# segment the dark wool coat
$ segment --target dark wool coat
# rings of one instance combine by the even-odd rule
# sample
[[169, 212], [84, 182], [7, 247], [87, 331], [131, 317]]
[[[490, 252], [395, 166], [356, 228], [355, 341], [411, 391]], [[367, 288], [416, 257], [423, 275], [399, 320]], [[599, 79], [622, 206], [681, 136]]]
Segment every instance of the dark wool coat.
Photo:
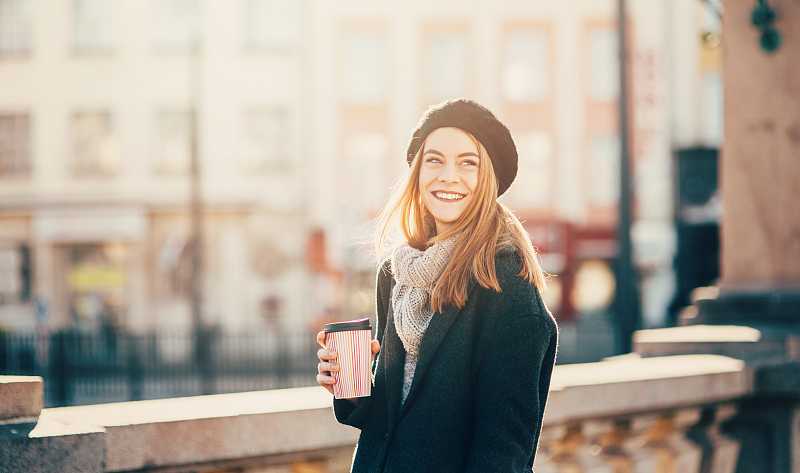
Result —
[[353, 460], [352, 472], [418, 473], [423, 472], [531, 472], [556, 353], [557, 329], [555, 321], [543, 303], [538, 290], [519, 276], [520, 261], [515, 252], [504, 252], [496, 257], [496, 271], [502, 293], [480, 287], [474, 279], [470, 282], [467, 304], [461, 309], [449, 306], [441, 313], [435, 313], [423, 337], [413, 382], [406, 401], [401, 405], [405, 352], [394, 325], [390, 296], [394, 281], [386, 263], [377, 272], [377, 337], [382, 348], [374, 360], [372, 396], [360, 400], [357, 406], [346, 400], [334, 400], [334, 411], [338, 421], [362, 430]]

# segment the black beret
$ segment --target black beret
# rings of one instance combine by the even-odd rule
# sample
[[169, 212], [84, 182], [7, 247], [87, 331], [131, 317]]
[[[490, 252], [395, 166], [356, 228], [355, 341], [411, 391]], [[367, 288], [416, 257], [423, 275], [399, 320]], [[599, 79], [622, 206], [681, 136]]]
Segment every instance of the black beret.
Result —
[[452, 127], [457, 128], [467, 132], [476, 138], [485, 148], [491, 160], [498, 182], [498, 196], [502, 195], [510, 186], [516, 177], [518, 166], [518, 153], [509, 129], [488, 109], [472, 100], [460, 98], [444, 101], [429, 108], [424, 114], [412, 133], [407, 152], [407, 162], [410, 164], [428, 135], [437, 128]]

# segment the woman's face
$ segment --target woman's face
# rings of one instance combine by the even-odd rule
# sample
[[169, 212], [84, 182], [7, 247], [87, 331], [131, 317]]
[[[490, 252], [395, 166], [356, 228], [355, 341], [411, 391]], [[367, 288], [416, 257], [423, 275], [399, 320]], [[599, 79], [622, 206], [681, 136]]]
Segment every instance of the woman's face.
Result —
[[423, 204], [435, 220], [437, 234], [441, 234], [449, 229], [467, 207], [472, 198], [477, 185], [480, 160], [476, 144], [469, 135], [457, 128], [439, 128], [430, 133], [426, 139], [421, 159], [419, 178], [419, 186]]

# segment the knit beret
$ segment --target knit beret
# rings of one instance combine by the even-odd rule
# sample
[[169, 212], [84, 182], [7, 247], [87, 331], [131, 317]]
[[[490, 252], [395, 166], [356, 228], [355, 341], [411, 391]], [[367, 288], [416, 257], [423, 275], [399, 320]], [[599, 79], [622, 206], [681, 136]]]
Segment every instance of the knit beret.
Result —
[[438, 128], [451, 127], [457, 128], [467, 132], [476, 138], [485, 148], [491, 160], [498, 183], [498, 197], [508, 189], [516, 177], [518, 166], [518, 153], [509, 129], [488, 109], [472, 100], [460, 98], [444, 101], [431, 107], [426, 111], [413, 131], [407, 150], [407, 162], [410, 164], [429, 134]]

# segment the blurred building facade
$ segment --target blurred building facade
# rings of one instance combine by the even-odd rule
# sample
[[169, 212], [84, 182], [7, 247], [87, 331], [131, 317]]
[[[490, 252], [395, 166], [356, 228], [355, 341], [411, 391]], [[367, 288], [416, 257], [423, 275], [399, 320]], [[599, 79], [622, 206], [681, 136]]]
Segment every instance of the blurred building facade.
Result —
[[[447, 97], [469, 96], [489, 106], [509, 125], [520, 149], [519, 180], [502, 199], [523, 220], [552, 277], [546, 298], [550, 307], [564, 319], [606, 308], [613, 296], [612, 262], [618, 197], [617, 50], [614, 1], [575, 0], [564, 2], [409, 2], [235, 0], [230, 2], [191, 0], [0, 0], [0, 327], [25, 331], [34, 327], [123, 328], [135, 331], [179, 329], [190, 327], [190, 119], [197, 117], [204, 212], [204, 319], [229, 331], [268, 327], [304, 330], [319, 321], [372, 315], [374, 270], [370, 252], [371, 222], [387, 198], [393, 182], [406, 167], [403, 157], [410, 131], [425, 107]], [[718, 44], [720, 26], [712, 4], [693, 0], [629, 1], [632, 137], [635, 214], [634, 239], [646, 327], [661, 325], [674, 292], [673, 150], [689, 146], [718, 146], [721, 140], [722, 86]]]
[[0, 222], [2, 246], [12, 273], [22, 264], [19, 254], [28, 254], [31, 287], [24, 295], [17, 290], [21, 283], [11, 283], [0, 309], [2, 324], [11, 328], [35, 325], [38, 304], [41, 323], [94, 330], [107, 326], [143, 330], [188, 328], [191, 318], [189, 303], [191, 276], [189, 208], [191, 143], [190, 120], [194, 113], [198, 121], [198, 150], [201, 163], [204, 230], [204, 314], [207, 324], [220, 323], [232, 331], [260, 325], [280, 325], [287, 314], [305, 313], [306, 273], [301, 242], [307, 226], [305, 215], [307, 179], [300, 179], [307, 162], [302, 139], [303, 68], [297, 11], [293, 3], [254, 1], [228, 2], [169, 1], [146, 2], [97, 0], [52, 2], [4, 0], [0, 3], [0, 94], [3, 149]]

